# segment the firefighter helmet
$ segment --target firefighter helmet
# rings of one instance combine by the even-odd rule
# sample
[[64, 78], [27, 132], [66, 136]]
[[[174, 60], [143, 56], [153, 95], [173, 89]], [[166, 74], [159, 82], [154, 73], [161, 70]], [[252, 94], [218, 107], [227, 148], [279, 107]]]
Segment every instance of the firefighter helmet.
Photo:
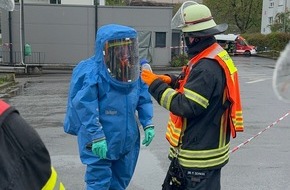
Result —
[[228, 28], [228, 24], [223, 24], [217, 25], [213, 19], [210, 9], [206, 6], [201, 4], [199, 4], [193, 1], [188, 1], [184, 3], [183, 4], [177, 12], [175, 16], [173, 17], [171, 26], [177, 28], [181, 28], [182, 32], [186, 33], [190, 33], [190, 36], [195, 37], [202, 37], [215, 35], [221, 33], [222, 33]]

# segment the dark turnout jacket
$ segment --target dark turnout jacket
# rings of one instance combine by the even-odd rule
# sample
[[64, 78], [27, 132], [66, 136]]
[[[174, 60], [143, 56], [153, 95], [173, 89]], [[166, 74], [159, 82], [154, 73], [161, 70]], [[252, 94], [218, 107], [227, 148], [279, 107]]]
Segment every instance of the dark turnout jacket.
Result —
[[[183, 125], [179, 132], [177, 128], [171, 127], [175, 121], [171, 118], [168, 123], [169, 128], [166, 135], [167, 140], [173, 139], [180, 134], [180, 139], [171, 144], [169, 158], [175, 157], [177, 152], [179, 152], [178, 159], [181, 165], [185, 167], [199, 169], [211, 169], [220, 168], [228, 162], [229, 154], [229, 145], [231, 130], [229, 124], [228, 114], [224, 114], [230, 104], [226, 99], [225, 93], [225, 89], [227, 82], [224, 71], [219, 62], [223, 59], [209, 58], [208, 54], [215, 54], [212, 47], [217, 47], [218, 53], [225, 55], [226, 63], [231, 62], [234, 68], [233, 62], [225, 51], [218, 45], [214, 45], [216, 42], [213, 37], [200, 42], [191, 53], [197, 62], [193, 64], [189, 64], [184, 70], [188, 73], [181, 73], [178, 77], [169, 75], [173, 81], [169, 85], [158, 79], [153, 82], [149, 88], [150, 93], [157, 101], [161, 105], [167, 109], [173, 114], [179, 117], [183, 118]], [[183, 84], [183, 88], [180, 90], [179, 84]], [[186, 81], [182, 80], [186, 77]], [[201, 58], [196, 59], [197, 56]], [[180, 91], [172, 90], [176, 89]]]
[[0, 190], [40, 190], [46, 185], [51, 176], [52, 170], [50, 157], [49, 153], [37, 132], [22, 118], [14, 107], [10, 107], [8, 104], [1, 100], [0, 101], [0, 175]]

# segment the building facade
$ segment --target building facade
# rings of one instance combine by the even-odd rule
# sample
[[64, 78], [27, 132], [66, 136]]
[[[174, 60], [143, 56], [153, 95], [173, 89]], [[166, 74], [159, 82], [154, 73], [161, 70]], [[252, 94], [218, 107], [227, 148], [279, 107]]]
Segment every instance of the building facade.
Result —
[[[94, 0], [54, 0], [53, 3], [54, 4], [70, 4], [87, 5], [94, 5]], [[134, 1], [135, 2], [143, 2], [160, 3], [169, 3], [173, 4], [182, 3], [189, 0], [132, 0], [128, 2], [130, 2]], [[25, 0], [25, 3], [33, 3], [50, 4], [51, 2], [51, 0]], [[107, 0], [98, 0], [100, 6], [101, 5], [105, 5], [105, 1]], [[200, 3], [203, 1], [201, 0], [195, 0], [196, 2]]]
[[53, 0], [55, 1], [47, 0], [25, 0], [25, 4], [31, 3], [36, 4], [63, 4], [80, 5], [94, 5], [94, 0]]
[[[172, 31], [170, 26], [172, 15], [172, 7], [125, 6], [103, 6], [81, 5], [61, 5], [39, 4], [24, 4], [24, 15], [23, 22], [24, 30], [21, 26], [20, 11], [7, 12], [3, 12], [1, 20], [2, 28], [3, 60], [5, 63], [16, 64], [20, 62], [21, 52], [21, 47], [28, 44], [31, 49], [32, 54], [24, 58], [25, 63], [56, 64], [75, 65], [80, 61], [93, 55], [94, 53], [96, 30], [103, 25], [113, 23], [121, 24], [133, 27], [138, 31], [139, 37], [139, 53], [141, 58], [146, 58], [155, 66], [169, 66], [173, 49], [172, 46]], [[20, 9], [19, 4], [16, 4], [16, 10]], [[19, 35], [23, 32], [23, 36]], [[175, 34], [174, 36], [180, 37]]]
[[263, 0], [262, 20], [261, 25], [261, 33], [263, 34], [267, 34], [271, 33], [270, 25], [274, 23], [275, 18], [278, 13], [283, 13], [289, 11], [288, 7], [290, 6], [290, 0]]

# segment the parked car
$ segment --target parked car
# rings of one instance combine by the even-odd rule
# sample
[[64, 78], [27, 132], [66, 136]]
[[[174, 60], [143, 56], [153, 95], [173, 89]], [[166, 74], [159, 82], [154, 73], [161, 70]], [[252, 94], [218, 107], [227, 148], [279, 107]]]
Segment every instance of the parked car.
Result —
[[252, 55], [257, 54], [256, 47], [252, 45], [249, 45], [247, 41], [240, 35], [232, 34], [218, 34], [220, 35], [215, 35], [215, 37], [218, 43], [226, 50], [230, 53], [235, 54], [241, 54], [249, 56]]

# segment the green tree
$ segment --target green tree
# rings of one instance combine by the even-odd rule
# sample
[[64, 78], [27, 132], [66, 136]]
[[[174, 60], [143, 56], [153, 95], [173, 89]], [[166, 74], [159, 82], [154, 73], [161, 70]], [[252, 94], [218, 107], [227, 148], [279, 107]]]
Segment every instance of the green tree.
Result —
[[261, 24], [262, 6], [262, 0], [204, 0], [203, 3], [209, 7], [216, 22], [219, 23], [223, 23], [225, 22], [229, 24], [229, 33], [231, 29], [235, 31], [237, 28], [239, 33], [256, 32], [260, 31]]
[[270, 28], [272, 32], [285, 32], [289, 33], [290, 31], [290, 18], [289, 20], [290, 13], [288, 10], [287, 12], [277, 13], [274, 20], [273, 24], [270, 25]]

